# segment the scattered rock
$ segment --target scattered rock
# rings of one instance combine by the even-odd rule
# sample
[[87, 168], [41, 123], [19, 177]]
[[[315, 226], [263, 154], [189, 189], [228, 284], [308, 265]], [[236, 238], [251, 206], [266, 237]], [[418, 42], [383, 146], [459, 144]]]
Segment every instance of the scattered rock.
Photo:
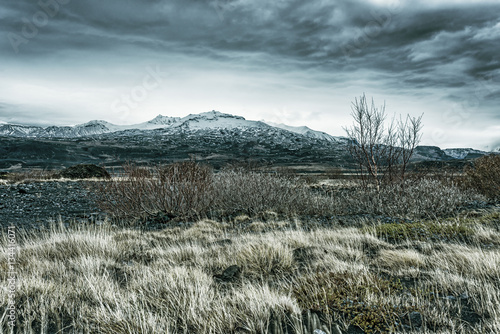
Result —
[[315, 329], [313, 332], [313, 334], [328, 334], [323, 331], [319, 329]]
[[422, 316], [420, 312], [415, 311], [410, 313], [410, 321], [413, 328], [421, 327], [423, 322]]
[[237, 265], [233, 265], [225, 269], [221, 275], [214, 275], [214, 278], [224, 282], [231, 282], [238, 278], [241, 272], [241, 268]]
[[81, 165], [76, 165], [65, 169], [59, 173], [59, 176], [64, 178], [75, 179], [101, 178], [109, 179], [110, 175], [105, 168], [91, 164], [79, 164]]
[[342, 334], [342, 332], [337, 324], [332, 324], [332, 317], [320, 312], [310, 311], [310, 310], [302, 313], [302, 319], [301, 319], [303, 331], [302, 333], [325, 334]]
[[224, 246], [229, 245], [233, 243], [234, 242], [230, 239], [222, 239], [220, 240], [215, 241], [212, 243], [213, 245]]
[[309, 246], [311, 247], [300, 247], [293, 250], [293, 259], [302, 267], [304, 267], [312, 263], [320, 258], [320, 252], [318, 252], [318, 248], [313, 246]]

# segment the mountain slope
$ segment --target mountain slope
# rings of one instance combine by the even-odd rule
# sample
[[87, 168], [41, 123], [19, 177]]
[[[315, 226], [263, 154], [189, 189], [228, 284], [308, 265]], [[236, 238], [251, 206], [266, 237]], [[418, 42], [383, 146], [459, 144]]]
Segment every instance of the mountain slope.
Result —
[[[117, 125], [101, 120], [96, 120], [74, 126], [52, 126], [44, 128], [43, 127], [19, 125], [7, 124], [0, 124], [0, 136], [7, 136], [33, 138], [74, 138], [99, 135], [118, 132], [122, 131], [135, 130], [147, 131], [157, 129], [179, 128], [190, 131], [201, 129], [224, 129], [249, 128], [270, 129], [275, 127], [260, 121], [251, 121], [239, 116], [221, 113], [216, 111], [212, 111], [198, 114], [193, 114], [183, 117], [171, 117], [160, 115], [147, 122], [131, 125]], [[279, 128], [312, 138], [331, 140], [334, 141], [335, 137], [322, 132], [312, 130], [306, 127], [300, 129], [280, 124]]]
[[[51, 126], [46, 128], [22, 125], [0, 124], [0, 169], [19, 167], [57, 168], [70, 166], [79, 163], [92, 163], [110, 166], [120, 166], [129, 161], [144, 163], [169, 162], [193, 158], [220, 167], [228, 163], [247, 159], [271, 164], [286, 165], [317, 166], [353, 168], [355, 164], [348, 152], [348, 138], [334, 137], [322, 132], [312, 130], [306, 127], [292, 127], [281, 124], [268, 124], [258, 121], [249, 121], [242, 117], [212, 111], [199, 114], [193, 114], [183, 117], [171, 117], [159, 115], [150, 121], [133, 125], [117, 125], [101, 120], [97, 120], [74, 126]], [[412, 161], [457, 161], [465, 153], [459, 150], [467, 150], [466, 159], [483, 152], [467, 149], [442, 150], [438, 147], [428, 146], [421, 146], [416, 149]]]

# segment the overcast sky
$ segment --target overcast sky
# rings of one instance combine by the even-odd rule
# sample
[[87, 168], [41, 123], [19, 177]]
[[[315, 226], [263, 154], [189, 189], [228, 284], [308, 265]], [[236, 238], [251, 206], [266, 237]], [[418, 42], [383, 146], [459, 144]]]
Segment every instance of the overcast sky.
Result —
[[385, 103], [387, 114], [424, 114], [423, 144], [443, 147], [470, 147], [491, 150], [500, 148], [500, 1], [463, 0], [273, 0], [85, 0], [2, 0], [0, 6], [0, 121], [36, 125], [66, 125], [83, 123], [92, 119], [102, 119], [118, 124], [130, 124], [146, 121], [158, 115], [179, 116], [213, 110], [239, 115], [252, 120], [264, 120], [292, 125], [304, 125], [336, 135], [344, 135], [343, 127], [351, 124], [350, 114], [351, 102], [364, 93], [378, 105]]

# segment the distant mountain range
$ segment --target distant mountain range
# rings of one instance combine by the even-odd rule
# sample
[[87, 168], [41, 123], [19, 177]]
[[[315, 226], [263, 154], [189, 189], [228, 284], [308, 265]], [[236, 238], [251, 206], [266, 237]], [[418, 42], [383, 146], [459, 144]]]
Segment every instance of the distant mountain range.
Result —
[[261, 121], [251, 121], [239, 116], [212, 111], [198, 114], [191, 114], [185, 117], [172, 117], [160, 115], [147, 122], [133, 125], [116, 125], [103, 120], [93, 120], [86, 123], [73, 126], [53, 126], [45, 127], [21, 125], [9, 124], [0, 124], [0, 136], [7, 136], [31, 138], [73, 138], [99, 135], [130, 130], [140, 130], [145, 131], [157, 129], [181, 129], [185, 130], [250, 128], [267, 129], [274, 127], [302, 135], [306, 137], [334, 141], [345, 140], [341, 137], [335, 137], [323, 132], [313, 130], [305, 126], [299, 127], [294, 127], [281, 124], [266, 123]]
[[[24, 167], [57, 168], [79, 163], [94, 163], [112, 166], [118, 166], [128, 161], [143, 163], [168, 162], [191, 158], [207, 162], [217, 166], [237, 161], [252, 159], [274, 164], [293, 165], [321, 164], [327, 166], [352, 166], [353, 162], [347, 150], [348, 138], [338, 137], [306, 127], [293, 127], [288, 125], [246, 120], [239, 116], [212, 111], [183, 117], [171, 117], [159, 115], [150, 121], [133, 125], [117, 125], [101, 120], [96, 120], [83, 124], [72, 126], [55, 126], [43, 127], [0, 123], [0, 169]], [[468, 148], [442, 149], [432, 146], [418, 146], [412, 161], [455, 161], [474, 158], [488, 153]]]

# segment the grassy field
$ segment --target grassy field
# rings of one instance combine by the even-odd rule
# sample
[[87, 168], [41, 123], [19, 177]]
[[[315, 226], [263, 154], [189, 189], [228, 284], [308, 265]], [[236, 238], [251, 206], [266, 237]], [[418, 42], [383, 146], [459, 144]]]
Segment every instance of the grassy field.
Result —
[[[0, 333], [10, 333], [9, 321], [14, 313], [15, 333], [352, 333], [500, 333], [500, 208], [492, 202], [488, 205], [476, 205], [485, 198], [436, 181], [427, 180], [405, 187], [386, 188], [377, 193], [370, 189], [306, 184], [286, 177], [242, 173], [231, 171], [215, 176], [205, 170], [192, 170], [194, 183], [184, 176], [179, 179], [169, 168], [167, 182], [156, 175], [134, 174], [129, 181], [108, 181], [95, 188], [111, 218], [95, 224], [65, 226], [62, 221], [48, 229], [35, 231], [13, 230], [3, 231], [0, 242], [1, 289], [0, 294]], [[194, 186], [199, 196], [190, 202], [160, 203], [154, 195], [175, 188], [177, 193], [191, 194]], [[161, 207], [168, 216], [161, 230], [144, 229], [146, 215]], [[121, 215], [126, 208], [132, 208], [135, 215]], [[216, 195], [215, 201], [205, 202], [207, 194]], [[125, 199], [131, 189], [136, 191], [128, 203]]]
[[[18, 332], [40, 333], [284, 333], [288, 324], [297, 333], [312, 333], [316, 328], [325, 331], [380, 333], [392, 332], [447, 333], [498, 333], [500, 329], [500, 216], [499, 212], [473, 217], [464, 217], [438, 221], [423, 221], [417, 225], [397, 225], [366, 221], [361, 228], [334, 228], [305, 231], [300, 227], [308, 222], [296, 221], [252, 222], [245, 230], [236, 231], [230, 225], [208, 220], [200, 221], [190, 228], [174, 228], [151, 232], [115, 227], [108, 224], [70, 228], [55, 227], [42, 233], [17, 233], [18, 252], [15, 267], [19, 279], [15, 298]], [[2, 332], [8, 332], [6, 307], [7, 291], [1, 289]], [[6, 255], [1, 255], [2, 273], [8, 272]], [[1, 254], [7, 254], [7, 235], [3, 236]], [[8, 286], [4, 273], [1, 286]]]

